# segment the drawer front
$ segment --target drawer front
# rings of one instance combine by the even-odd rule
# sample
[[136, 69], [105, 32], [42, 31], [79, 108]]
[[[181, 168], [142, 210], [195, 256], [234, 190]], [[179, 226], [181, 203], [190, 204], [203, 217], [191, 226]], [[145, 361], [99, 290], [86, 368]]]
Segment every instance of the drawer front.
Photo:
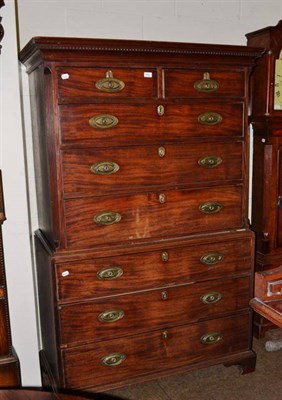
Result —
[[165, 247], [155, 251], [134, 254], [120, 255], [113, 257], [107, 257], [83, 261], [65, 263], [56, 265], [57, 289], [58, 300], [71, 301], [108, 296], [171, 285], [222, 278], [234, 273], [246, 272], [251, 271], [252, 250], [252, 242], [249, 236], [241, 238], [224, 240], [218, 238], [213, 241], [203, 244], [193, 245], [177, 248], [169, 248]]
[[175, 287], [168, 287], [157, 290], [101, 299], [91, 302], [68, 305], [59, 307], [61, 330], [61, 344], [82, 344], [83, 342], [114, 338], [143, 332], [150, 329], [172, 326], [176, 324], [189, 323], [209, 318], [214, 318], [224, 314], [248, 308], [250, 297], [250, 277], [212, 281]]
[[237, 97], [244, 96], [245, 92], [244, 71], [228, 71], [204, 70], [198, 70], [177, 69], [173, 70], [167, 68], [164, 72], [165, 80], [165, 97], [176, 98], [182, 97], [183, 98], [188, 97], [199, 98], [204, 97], [217, 98], [220, 96], [228, 96]]
[[170, 104], [164, 105], [163, 115], [158, 115], [158, 104], [143, 105], [115, 104], [62, 105], [59, 107], [60, 117], [61, 142], [66, 144], [73, 143], [86, 145], [95, 144], [95, 146], [124, 145], [140, 143], [166, 142], [189, 137], [234, 136], [243, 137], [243, 103], [204, 103], [178, 105]]
[[[188, 365], [195, 365], [202, 362], [214, 363], [222, 357], [243, 352], [248, 350], [249, 320], [249, 314], [241, 314], [235, 316], [203, 322], [193, 325], [175, 327], [134, 336], [106, 341], [93, 345], [66, 350], [62, 352], [65, 375], [65, 385], [70, 388], [84, 388], [117, 382], [128, 377], [135, 377]], [[208, 344], [202, 342], [212, 342]]]
[[224, 143], [185, 144], [157, 146], [139, 146], [85, 150], [67, 150], [62, 152], [64, 193], [77, 192], [118, 191], [124, 189], [131, 190], [135, 188], [149, 187], [161, 185], [171, 186], [173, 185], [202, 184], [206, 182], [236, 180], [242, 179], [242, 142]]
[[0, 299], [0, 356], [8, 356], [10, 353], [10, 345], [9, 340], [10, 334], [8, 330], [8, 326], [9, 322], [8, 320], [7, 313], [6, 303], [4, 299]]
[[58, 83], [58, 91], [59, 97], [82, 97], [85, 99], [95, 97], [106, 99], [136, 97], [142, 97], [157, 98], [157, 71], [153, 69], [125, 68], [83, 68], [65, 67], [57, 69]]
[[215, 230], [234, 229], [242, 227], [243, 220], [242, 209], [242, 189], [240, 185], [215, 188], [208, 188], [196, 190], [168, 191], [157, 193], [144, 193], [119, 197], [115, 195], [103, 198], [91, 197], [65, 200], [65, 229], [67, 246], [83, 248], [93, 245], [116, 243], [158, 237], [182, 236], [193, 233], [214, 231]]

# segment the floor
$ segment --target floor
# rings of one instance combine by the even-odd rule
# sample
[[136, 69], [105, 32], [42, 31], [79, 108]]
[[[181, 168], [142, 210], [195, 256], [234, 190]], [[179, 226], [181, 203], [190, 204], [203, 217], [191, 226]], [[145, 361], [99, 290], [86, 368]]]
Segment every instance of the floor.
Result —
[[268, 352], [265, 348], [265, 340], [260, 340], [254, 339], [254, 349], [257, 353], [257, 367], [254, 373], [243, 375], [240, 374], [240, 370], [235, 366], [227, 368], [221, 365], [187, 373], [159, 379], [141, 384], [133, 385], [112, 391], [111, 394], [127, 400], [216, 400], [282, 400], [282, 350], [275, 352]]

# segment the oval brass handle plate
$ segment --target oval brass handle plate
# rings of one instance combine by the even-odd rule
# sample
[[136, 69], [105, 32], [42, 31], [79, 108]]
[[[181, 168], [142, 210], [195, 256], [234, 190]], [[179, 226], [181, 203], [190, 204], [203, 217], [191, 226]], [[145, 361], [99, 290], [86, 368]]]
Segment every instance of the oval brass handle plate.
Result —
[[203, 167], [209, 169], [214, 168], [221, 164], [222, 162], [222, 161], [221, 157], [215, 156], [207, 156], [203, 157], [198, 160], [198, 164]]
[[118, 266], [109, 266], [111, 267], [104, 268], [97, 272], [97, 277], [100, 281], [101, 280], [107, 281], [116, 279], [123, 275], [123, 269]]
[[203, 79], [196, 81], [194, 85], [194, 88], [200, 92], [208, 93], [216, 91], [219, 89], [219, 84], [216, 80], [210, 79], [210, 74], [207, 72], [206, 71], [203, 75]]
[[213, 292], [207, 293], [201, 296], [200, 299], [203, 304], [212, 304], [216, 303], [221, 300], [223, 296], [222, 295], [220, 292], [215, 291]]
[[118, 118], [112, 115], [108, 114], [100, 114], [90, 118], [89, 123], [92, 127], [100, 129], [109, 129], [117, 125], [119, 121], [118, 122]]
[[117, 212], [110, 211], [106, 211], [98, 214], [94, 217], [94, 222], [99, 225], [111, 225], [117, 223], [122, 219], [121, 214], [120, 214]]
[[214, 252], [203, 255], [200, 259], [200, 261], [202, 264], [209, 265], [213, 265], [217, 264], [222, 261], [223, 261], [224, 257], [224, 255], [220, 253]]
[[106, 161], [102, 162], [99, 162], [92, 165], [90, 169], [92, 173], [99, 175], [109, 175], [118, 172], [120, 167], [119, 166], [118, 164], [112, 161]]
[[221, 203], [213, 201], [207, 201], [209, 202], [202, 203], [199, 207], [200, 212], [204, 214], [214, 214], [219, 212], [222, 210], [223, 206]]
[[220, 341], [223, 337], [221, 333], [217, 332], [211, 332], [202, 336], [200, 340], [202, 344], [208, 345], [216, 343]]
[[216, 125], [222, 122], [222, 117], [219, 113], [211, 112], [207, 112], [200, 114], [198, 117], [198, 122], [203, 125], [211, 126]]
[[115, 322], [123, 318], [125, 314], [123, 310], [118, 309], [114, 309], [112, 310], [108, 310], [103, 312], [99, 314], [98, 319], [100, 322], [107, 323]]
[[101, 79], [100, 80], [96, 82], [95, 87], [96, 85], [97, 89], [103, 92], [114, 93], [119, 92], [123, 90], [126, 84], [122, 81], [113, 77], [113, 75], [112, 71], [107, 71], [106, 73], [106, 77]]
[[105, 356], [101, 358], [101, 363], [103, 366], [112, 367], [120, 365], [126, 358], [126, 355], [123, 353], [116, 352]]

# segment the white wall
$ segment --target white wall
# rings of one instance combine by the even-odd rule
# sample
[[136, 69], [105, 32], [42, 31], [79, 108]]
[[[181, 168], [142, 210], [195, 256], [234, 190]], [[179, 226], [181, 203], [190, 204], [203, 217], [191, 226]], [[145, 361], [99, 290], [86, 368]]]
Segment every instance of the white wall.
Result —
[[[33, 36], [69, 36], [159, 40], [235, 44], [245, 44], [245, 33], [270, 25], [275, 25], [281, 17], [282, 0], [190, 0], [41, 0], [18, 0], [19, 16], [19, 36], [21, 48]], [[35, 327], [36, 323], [33, 284], [32, 260], [29, 242], [31, 235], [28, 229], [27, 196], [27, 185], [30, 191], [31, 230], [37, 227], [31, 144], [31, 127], [29, 113], [29, 99], [27, 77], [23, 72], [22, 97], [24, 106], [25, 138], [27, 147], [28, 179], [25, 175], [24, 150], [21, 124], [20, 105], [13, 8], [13, 0], [6, 0], [6, 6], [2, 9], [3, 23], [6, 30], [1, 59], [1, 94], [4, 100], [1, 106], [1, 142], [0, 165], [3, 171], [7, 215], [8, 219], [4, 226], [6, 265], [8, 278], [10, 305], [14, 345], [20, 357], [24, 385], [40, 385], [37, 357], [37, 340]]]

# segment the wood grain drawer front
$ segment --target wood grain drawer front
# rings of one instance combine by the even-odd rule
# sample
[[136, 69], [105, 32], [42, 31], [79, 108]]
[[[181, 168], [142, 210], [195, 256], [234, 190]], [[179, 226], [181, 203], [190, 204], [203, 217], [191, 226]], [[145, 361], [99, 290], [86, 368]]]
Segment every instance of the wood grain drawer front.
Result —
[[[149, 374], [155, 372], [175, 368], [186, 365], [212, 361], [214, 363], [222, 357], [234, 354], [248, 350], [249, 342], [249, 314], [245, 314], [203, 322], [193, 325], [175, 327], [134, 336], [106, 341], [92, 345], [62, 351], [65, 375], [65, 385], [70, 388], [84, 388], [117, 382], [128, 377], [132, 377]], [[209, 343], [204, 345], [205, 338], [210, 338]]]
[[87, 145], [93, 144], [96, 146], [123, 145], [140, 143], [144, 144], [156, 141], [172, 141], [189, 137], [236, 136], [243, 137], [243, 102], [227, 103], [201, 102], [194, 104], [170, 104], [164, 105], [163, 115], [158, 115], [158, 103], [146, 105], [138, 104], [134, 105], [124, 104], [104, 104], [60, 105], [60, 115], [61, 143], [72, 143]]
[[243, 222], [242, 207], [242, 187], [239, 185], [195, 190], [169, 191], [158, 193], [144, 193], [119, 197], [115, 195], [103, 198], [91, 197], [65, 200], [65, 224], [66, 244], [70, 247], [83, 248], [94, 245], [114, 243], [157, 237], [181, 236], [193, 233], [215, 231], [240, 228]]
[[244, 96], [245, 90], [244, 71], [220, 71], [205, 69], [207, 70], [197, 70], [177, 69], [173, 70], [169, 69], [164, 69], [165, 89], [165, 97], [175, 98], [184, 97], [194, 97], [199, 98], [204, 97], [217, 98], [220, 96], [227, 96], [236, 97]]
[[213, 318], [225, 314], [248, 308], [250, 297], [250, 277], [212, 281], [175, 287], [168, 287], [157, 290], [107, 298], [90, 302], [68, 305], [59, 307], [59, 311], [61, 327], [61, 344], [80, 344], [84, 342], [113, 338], [138, 333], [158, 327], [194, 322], [208, 318]]
[[10, 353], [10, 334], [8, 329], [9, 327], [8, 313], [5, 299], [0, 299], [0, 356], [5, 356], [7, 357]]
[[155, 69], [123, 68], [84, 68], [66, 67], [57, 69], [58, 79], [58, 91], [59, 97], [81, 97], [84, 99], [96, 97], [107, 99], [117, 98], [140, 97], [157, 98], [157, 73]]
[[163, 248], [149, 252], [100, 258], [86, 261], [64, 263], [56, 265], [57, 287], [58, 301], [71, 301], [108, 296], [141, 290], [157, 288], [162, 286], [180, 284], [196, 281], [201, 281], [222, 278], [231, 274], [251, 271], [251, 264], [252, 244], [249, 236], [232, 240], [218, 240], [206, 244], [188, 245], [178, 248]]
[[85, 150], [67, 150], [62, 152], [64, 193], [76, 192], [119, 191], [125, 189], [129, 190], [162, 185], [169, 186], [177, 185], [200, 184], [206, 182], [236, 180], [242, 180], [242, 142], [226, 143], [185, 144], [157, 146], [139, 146]]

